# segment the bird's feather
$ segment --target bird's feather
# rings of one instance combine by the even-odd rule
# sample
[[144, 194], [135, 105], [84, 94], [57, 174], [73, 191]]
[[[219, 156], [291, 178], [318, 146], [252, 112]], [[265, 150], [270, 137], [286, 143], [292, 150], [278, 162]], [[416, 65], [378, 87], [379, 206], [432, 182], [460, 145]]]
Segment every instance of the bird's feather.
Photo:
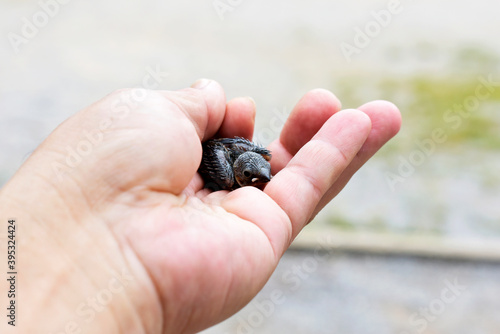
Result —
[[205, 187], [214, 190], [232, 190], [240, 187], [235, 177], [235, 173], [233, 168], [236, 160], [240, 155], [246, 152], [254, 152], [260, 155], [268, 162], [271, 158], [271, 152], [268, 150], [246, 139], [239, 137], [229, 138], [212, 139], [203, 143], [203, 154], [201, 163], [198, 170], [205, 182]]

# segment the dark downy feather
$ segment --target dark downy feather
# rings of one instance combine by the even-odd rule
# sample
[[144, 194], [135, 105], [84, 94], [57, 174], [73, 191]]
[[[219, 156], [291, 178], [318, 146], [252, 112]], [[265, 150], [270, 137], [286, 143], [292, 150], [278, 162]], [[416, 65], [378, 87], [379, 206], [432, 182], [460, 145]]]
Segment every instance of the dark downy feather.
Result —
[[199, 172], [205, 181], [205, 187], [214, 190], [222, 190], [231, 189], [235, 183], [232, 158], [229, 152], [223, 144], [215, 140], [211, 140], [203, 143], [203, 154]]
[[240, 154], [245, 152], [250, 151], [257, 153], [261, 155], [268, 161], [271, 159], [271, 152], [265, 148], [261, 147], [250, 141], [244, 138], [238, 137], [233, 138], [225, 138], [217, 140], [224, 145], [232, 153], [233, 163]]

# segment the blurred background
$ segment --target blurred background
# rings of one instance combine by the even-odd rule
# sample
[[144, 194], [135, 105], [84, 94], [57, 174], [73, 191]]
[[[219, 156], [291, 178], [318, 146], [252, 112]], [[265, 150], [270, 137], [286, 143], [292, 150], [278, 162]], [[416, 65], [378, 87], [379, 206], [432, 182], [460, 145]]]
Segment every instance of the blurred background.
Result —
[[204, 333], [496, 333], [500, 324], [499, 276], [500, 272], [500, 125], [499, 4], [485, 0], [468, 1], [348, 0], [276, 1], [210, 0], [129, 2], [106, 0], [96, 3], [76, 0], [0, 1], [1, 32], [0, 47], [0, 186], [5, 183], [46, 136], [66, 118], [118, 88], [143, 86], [144, 78], [153, 74], [158, 89], [182, 89], [201, 77], [213, 78], [223, 85], [229, 98], [252, 95], [258, 107], [255, 140], [265, 145], [277, 137], [287, 115], [303, 94], [319, 86], [333, 91], [347, 108], [354, 108], [370, 100], [387, 99], [397, 104], [404, 115], [401, 133], [360, 170], [343, 192], [308, 226], [282, 260], [275, 274], [254, 301], [233, 317]]

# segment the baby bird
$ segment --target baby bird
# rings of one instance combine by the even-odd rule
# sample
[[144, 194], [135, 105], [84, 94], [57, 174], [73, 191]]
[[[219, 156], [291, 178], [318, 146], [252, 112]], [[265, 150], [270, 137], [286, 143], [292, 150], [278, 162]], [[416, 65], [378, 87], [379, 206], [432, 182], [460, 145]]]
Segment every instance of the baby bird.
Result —
[[214, 190], [233, 190], [245, 186], [260, 186], [270, 181], [271, 177], [271, 169], [270, 165], [271, 153], [270, 151], [244, 138], [237, 137], [233, 138], [225, 138], [208, 140], [203, 145], [203, 154], [201, 163], [198, 170], [205, 182], [205, 187]]

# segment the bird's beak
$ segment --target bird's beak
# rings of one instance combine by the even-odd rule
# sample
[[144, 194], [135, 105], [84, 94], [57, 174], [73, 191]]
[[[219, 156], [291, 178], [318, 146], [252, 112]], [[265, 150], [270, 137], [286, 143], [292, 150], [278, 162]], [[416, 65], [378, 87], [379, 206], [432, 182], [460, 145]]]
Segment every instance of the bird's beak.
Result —
[[267, 182], [271, 180], [271, 174], [270, 169], [266, 168], [261, 168], [260, 171], [261, 180]]

